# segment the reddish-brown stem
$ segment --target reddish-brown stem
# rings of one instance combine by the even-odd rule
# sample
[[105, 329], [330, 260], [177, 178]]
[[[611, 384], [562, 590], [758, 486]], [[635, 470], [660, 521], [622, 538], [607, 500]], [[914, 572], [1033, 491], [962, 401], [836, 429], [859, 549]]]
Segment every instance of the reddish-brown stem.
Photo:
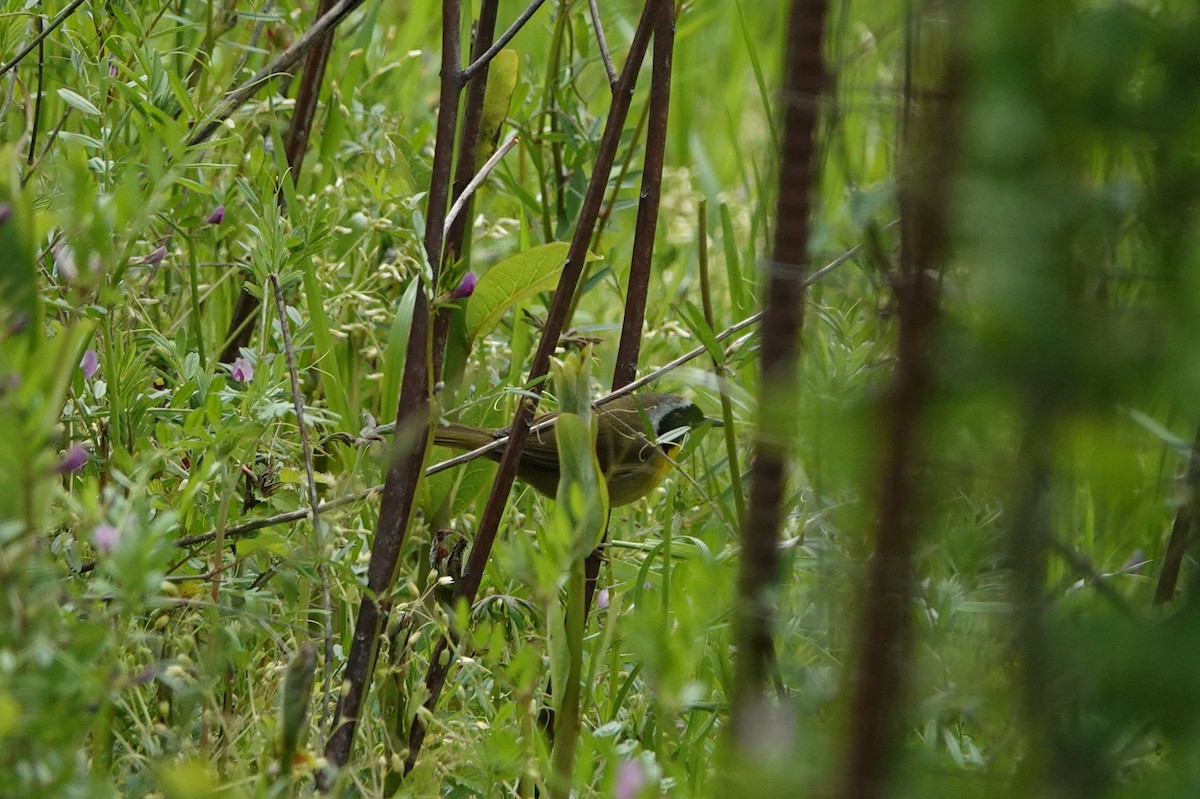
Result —
[[[474, 175], [489, 62], [483, 61], [475, 78], [468, 84], [464, 103], [453, 187], [453, 199], [458, 199]], [[472, 62], [480, 60], [493, 42], [496, 23], [498, 0], [485, 0], [482, 5], [472, 48]], [[444, 261], [452, 266], [463, 252], [468, 222], [471, 218], [472, 201], [468, 199], [466, 206], [451, 223], [445, 240]], [[442, 379], [441, 368], [448, 336], [451, 308], [441, 308], [436, 315], [433, 344], [435, 383]]]
[[778, 579], [777, 549], [786, 487], [788, 446], [786, 436], [780, 434], [793, 426], [789, 411], [794, 405], [804, 293], [805, 266], [808, 259], [810, 200], [815, 172], [815, 143], [818, 102], [826, 81], [822, 50], [826, 8], [824, 0], [794, 1], [790, 12], [783, 88], [784, 126], [773, 248], [764, 295], [761, 355], [761, 387], [749, 507], [742, 538], [734, 634], [737, 648], [732, 716], [734, 741], [740, 746], [760, 723], [769, 667], [773, 659], [771, 596]]
[[450, 190], [451, 170], [461, 79], [459, 30], [461, 10], [460, 0], [443, 0], [441, 84], [439, 110], [426, 219], [425, 249], [432, 273], [431, 284], [417, 293], [398, 406], [396, 428], [368, 570], [367, 589], [360, 604], [333, 731], [324, 751], [328, 761], [338, 766], [347, 764], [362, 701], [371, 679], [380, 632], [386, 617], [384, 599], [393, 582], [422, 471], [429, 435], [429, 403], [430, 381], [429, 294], [436, 286], [440, 269], [444, 222]]
[[[567, 256], [530, 370], [529, 380], [530, 396], [519, 404], [510, 428], [509, 438], [480, 521], [462, 579], [455, 584], [455, 600], [464, 599], [469, 605], [476, 596], [515, 477], [517, 464], [553, 354], [562, 331], [568, 308], [579, 281], [592, 231], [596, 222], [632, 97], [638, 71], [646, 51], [656, 9], [667, 4], [667, 0], [647, 0], [616, 89], [598, 149], [594, 170], [588, 184]], [[424, 707], [431, 712], [435, 708], [453, 662], [452, 639], [442, 638], [434, 648], [426, 677], [427, 699]], [[420, 753], [426, 730], [422, 717], [418, 714], [412, 721], [405, 770], [410, 772]]]
[[[311, 37], [304, 72], [288, 134], [285, 150], [293, 184], [298, 185], [301, 165], [307, 148], [329, 54], [332, 48], [334, 23], [326, 24], [333, 19], [330, 14], [337, 0], [322, 0], [313, 29], [322, 32]], [[237, 358], [241, 348], [247, 346], [253, 333], [259, 302], [247, 288], [242, 288], [234, 309], [224, 347], [219, 357], [221, 363], [231, 363]], [[282, 208], [287, 194], [280, 189], [277, 198]]]
[[[329, 55], [332, 49], [333, 35], [332, 29], [320, 38], [308, 52], [292, 118], [285, 147], [288, 164], [291, 170], [293, 183], [298, 184], [301, 163], [306, 153]], [[333, 7], [335, 0], [321, 0], [317, 15], [319, 20]]]
[[[642, 186], [635, 230], [623, 321], [611, 389], [616, 390], [632, 382], [636, 376], [640, 352], [660, 204], [662, 176], [666, 148], [675, 25], [672, 3], [664, 3], [655, 24], [653, 43], [653, 56]], [[585, 622], [591, 606], [603, 558], [602, 547], [590, 553], [585, 562], [585, 589], [584, 606]]]
[[1200, 427], [1198, 427], [1189, 457], [1184, 479], [1185, 488], [1188, 493], [1187, 500], [1181, 504], [1176, 513], [1159, 577], [1154, 598], [1155, 603], [1160, 604], [1170, 601], [1175, 595], [1183, 560], [1194, 537], [1194, 530], [1200, 504]]
[[893, 282], [898, 323], [897, 366], [885, 420], [884, 450], [873, 557], [870, 566], [860, 638], [860, 651], [852, 685], [849, 754], [844, 776], [844, 796], [856, 798], [887, 796], [887, 783], [903, 726], [900, 721], [911, 635], [911, 605], [914, 581], [912, 560], [920, 524], [921, 427], [928, 405], [932, 368], [928, 339], [937, 311], [937, 275], [944, 257], [948, 186], [952, 153], [953, 116], [949, 110], [950, 87], [922, 118], [914, 116], [912, 73], [916, 19], [910, 17], [903, 113], [901, 120], [901, 149], [906, 176], [899, 193], [901, 213], [899, 271]]

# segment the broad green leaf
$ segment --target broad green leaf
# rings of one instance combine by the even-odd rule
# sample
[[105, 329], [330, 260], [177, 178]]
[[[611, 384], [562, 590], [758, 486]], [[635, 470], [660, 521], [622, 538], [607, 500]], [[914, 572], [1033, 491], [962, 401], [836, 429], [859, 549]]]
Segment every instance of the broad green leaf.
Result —
[[554, 424], [559, 455], [560, 477], [557, 494], [557, 510], [572, 530], [572, 559], [583, 558], [599, 545], [604, 531], [607, 512], [607, 496], [606, 485], [597, 463], [592, 425], [576, 414], [562, 413]]
[[304, 294], [309, 309], [309, 320], [315, 345], [314, 362], [320, 372], [324, 390], [331, 409], [339, 416], [338, 429], [348, 432], [354, 432], [358, 421], [351, 413], [350, 402], [343, 378], [344, 374], [330, 329], [323, 289], [317, 277], [314, 258], [302, 259]]
[[414, 278], [409, 284], [397, 305], [396, 313], [389, 333], [387, 349], [385, 356], [382, 383], [380, 389], [379, 423], [388, 423], [394, 420], [398, 405], [399, 393], [416, 299], [420, 281]]
[[70, 89], [60, 87], [57, 91], [58, 95], [71, 107], [83, 113], [95, 116], [99, 116], [101, 112], [93, 103], [86, 98]]
[[518, 79], [519, 57], [515, 50], [505, 48], [498, 53], [489, 66], [481, 119], [479, 144], [476, 161], [478, 169], [495, 152], [501, 126], [507, 117], [512, 97]]
[[540, 292], [553, 289], [557, 283], [570, 246], [565, 242], [553, 242], [532, 248], [503, 260], [491, 267], [480, 279], [468, 303], [466, 320], [469, 342], [474, 340], [492, 330], [511, 306]]
[[584, 355], [569, 355], [562, 365], [554, 368], [554, 383], [561, 400], [560, 415], [554, 425], [560, 465], [560, 476], [556, 498], [556, 519], [569, 535], [571, 559], [581, 561], [600, 544], [607, 522], [608, 500], [606, 484], [596, 456], [596, 430], [588, 392], [590, 351], [585, 350]]
[[700, 308], [690, 301], [685, 301], [682, 309], [684, 320], [688, 326], [701, 342], [715, 362], [724, 364], [724, 352], [713, 331], [706, 321]]
[[238, 556], [246, 556], [254, 552], [264, 551], [274, 555], [285, 556], [291, 551], [288, 541], [278, 532], [268, 530], [251, 537], [239, 538], [238, 545]]
[[740, 312], [749, 306], [747, 297], [749, 290], [745, 284], [741, 269], [737, 245], [738, 238], [735, 230], [731, 213], [727, 204], [721, 202], [720, 209], [720, 218], [727, 275], [731, 297], [736, 311]]
[[7, 693], [0, 693], [0, 739], [7, 737], [10, 733], [16, 729], [21, 715], [21, 707], [17, 700]]
[[37, 290], [37, 267], [35, 251], [35, 221], [29, 194], [21, 189], [15, 151], [12, 147], [5, 147], [0, 150], [0, 246], [0, 311], [17, 312], [25, 315], [26, 327], [34, 337], [40, 333], [40, 300]]

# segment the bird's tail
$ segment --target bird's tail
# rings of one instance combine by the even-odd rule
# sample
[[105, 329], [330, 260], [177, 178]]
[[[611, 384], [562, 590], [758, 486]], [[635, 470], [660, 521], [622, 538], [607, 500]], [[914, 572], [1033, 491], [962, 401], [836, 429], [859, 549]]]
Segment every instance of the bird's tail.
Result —
[[[472, 450], [493, 442], [495, 438], [491, 431], [466, 425], [452, 423], [437, 427], [434, 434], [434, 444], [461, 450]], [[500, 451], [496, 453], [497, 457]]]

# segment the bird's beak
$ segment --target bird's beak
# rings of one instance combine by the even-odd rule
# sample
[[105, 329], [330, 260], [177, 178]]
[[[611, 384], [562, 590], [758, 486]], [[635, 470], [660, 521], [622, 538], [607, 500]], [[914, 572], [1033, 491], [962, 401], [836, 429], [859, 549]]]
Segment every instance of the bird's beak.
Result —
[[705, 417], [705, 421], [713, 427], [724, 427], [725, 425], [724, 420], [722, 419], [711, 417]]

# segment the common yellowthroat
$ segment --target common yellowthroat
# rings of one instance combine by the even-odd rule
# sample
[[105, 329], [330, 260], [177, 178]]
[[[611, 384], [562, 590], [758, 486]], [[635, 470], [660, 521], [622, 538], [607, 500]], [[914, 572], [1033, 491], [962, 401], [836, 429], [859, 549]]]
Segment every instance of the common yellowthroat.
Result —
[[[600, 468], [606, 478], [610, 506], [630, 504], [648, 494], [661, 483], [671, 467], [673, 458], [683, 443], [679, 436], [667, 436], [672, 432], [695, 427], [706, 419], [698, 406], [686, 398], [666, 393], [646, 393], [621, 397], [596, 408], [597, 433], [596, 453]], [[556, 494], [560, 475], [559, 459], [554, 426], [531, 433], [525, 443], [517, 473], [518, 477], [538, 491], [553, 498]], [[461, 424], [450, 424], [436, 428], [434, 444], [462, 450], [477, 449], [507, 434], [507, 430], [492, 430]], [[500, 449], [486, 454], [491, 460], [500, 461], [504, 450]]]

